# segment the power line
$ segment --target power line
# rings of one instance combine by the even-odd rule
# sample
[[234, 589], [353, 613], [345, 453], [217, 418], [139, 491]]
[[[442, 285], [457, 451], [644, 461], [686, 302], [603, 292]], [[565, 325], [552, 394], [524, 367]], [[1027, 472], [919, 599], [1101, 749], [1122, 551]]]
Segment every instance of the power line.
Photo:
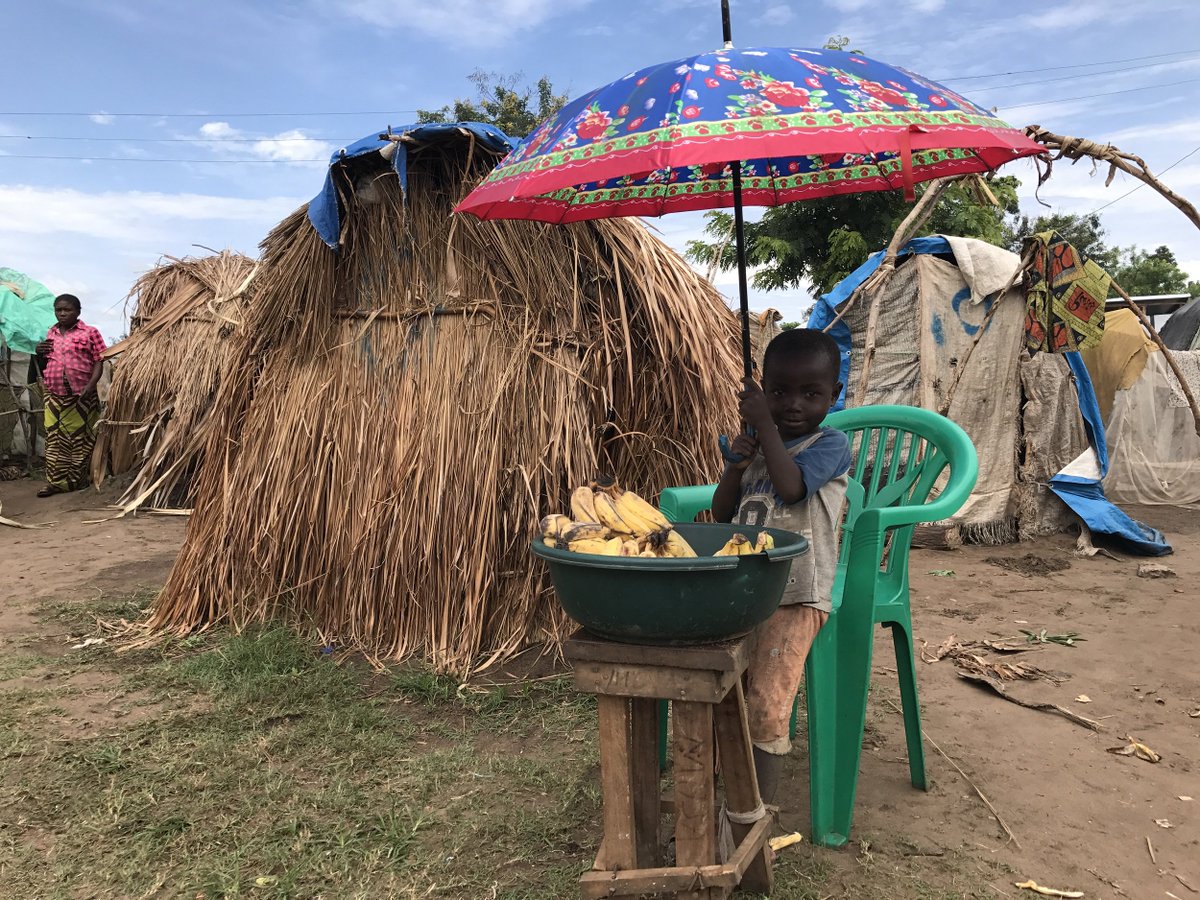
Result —
[[170, 113], [124, 112], [119, 113], [99, 112], [29, 111], [16, 111], [0, 112], [0, 116], [14, 117], [21, 116], [69, 117], [132, 118], [222, 118], [269, 117], [350, 116], [387, 116], [401, 114], [417, 114], [419, 110], [393, 110], [384, 111], [320, 111], [298, 112], [240, 112]]
[[[202, 144], [217, 143], [282, 143], [307, 142], [335, 143], [332, 139], [305, 136], [285, 138], [163, 138], [121, 137], [102, 136], [98, 137], [76, 136], [10, 135], [0, 135], [0, 140], [42, 140], [84, 142], [168, 143], [198, 143]], [[337, 143], [346, 143], [344, 140]]]
[[[1140, 183], [1126, 193], [1099, 207], [1085, 215], [1094, 215], [1122, 200], [1146, 186], [1145, 182], [1138, 182]], [[1200, 146], [1197, 147], [1158, 173], [1161, 176], [1200, 151]]]
[[1007, 89], [1032, 85], [1036, 85], [1087, 78], [1101, 78], [1120, 73], [1133, 71], [1188, 62], [1191, 59], [1186, 58], [1168, 63], [1152, 63], [1116, 69], [1108, 69], [1101, 72], [1083, 73], [1009, 84], [981, 86], [972, 90], [986, 91]]
[[976, 80], [1013, 75], [1031, 74], [1039, 72], [1093, 67], [1097, 66], [1162, 58], [1184, 54], [1188, 54], [1200, 52], [1200, 47], [1167, 53], [1098, 61], [1088, 63], [1047, 67], [1023, 70], [1014, 70], [1005, 72], [966, 76], [957, 76], [933, 79], [940, 82]]
[[253, 163], [282, 164], [315, 163], [327, 163], [328, 159], [200, 159], [174, 158], [124, 157], [99, 157], [56, 155], [0, 155], [0, 161], [12, 159], [47, 160], [63, 160], [99, 162], [143, 162], [166, 163], [203, 163], [230, 164]]
[[1167, 83], [1147, 85], [1141, 87], [1079, 96], [1075, 97], [1059, 98], [1028, 103], [999, 106], [996, 109], [1009, 110], [1027, 108], [1094, 98], [1141, 91], [1145, 90], [1170, 87], [1198, 82], [1199, 78]]

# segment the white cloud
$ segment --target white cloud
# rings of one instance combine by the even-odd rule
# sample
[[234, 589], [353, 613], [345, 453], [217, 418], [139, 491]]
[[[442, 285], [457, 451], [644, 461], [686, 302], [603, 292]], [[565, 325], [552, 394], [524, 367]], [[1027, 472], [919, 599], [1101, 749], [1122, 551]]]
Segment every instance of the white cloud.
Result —
[[476, 0], [441, 0], [435, 3], [398, 3], [393, 0], [348, 0], [337, 7], [337, 15], [357, 18], [371, 25], [387, 29], [398, 28], [413, 29], [434, 37], [469, 45], [493, 45], [500, 44], [523, 32], [534, 30], [552, 19], [576, 12], [591, 4], [593, 0], [496, 0], [484, 6]]
[[575, 34], [582, 37], [610, 37], [616, 34], [616, 29], [608, 25], [598, 24], [594, 25], [584, 26], [576, 29]]
[[207, 142], [205, 146], [217, 155], [226, 158], [252, 158], [290, 162], [316, 161], [323, 165], [336, 147], [330, 142], [310, 137], [298, 128], [266, 136], [257, 136], [248, 134], [226, 122], [215, 121], [203, 124], [199, 130], [199, 136]]
[[790, 6], [786, 4], [775, 4], [767, 8], [760, 17], [760, 21], [765, 24], [779, 26], [791, 23], [795, 17], [794, 12]]
[[136, 191], [88, 193], [73, 189], [40, 187], [29, 185], [0, 185], [0, 234], [45, 236], [71, 234], [116, 241], [158, 241], [173, 230], [195, 222], [210, 221], [261, 223], [263, 232], [302, 202], [292, 198], [279, 197], [252, 199], [195, 194], [174, 194]]
[[235, 138], [240, 136], [240, 132], [228, 123], [221, 121], [204, 123], [199, 130], [202, 137], [217, 140]]
[[113, 115], [103, 112], [102, 112], [89, 115], [89, 119], [94, 123], [100, 125], [110, 125], [115, 122], [115, 118]]
[[207, 255], [202, 247], [233, 248], [253, 256], [262, 237], [303, 201], [290, 197], [247, 199], [211, 195], [113, 191], [92, 193], [72, 189], [0, 184], [0, 247], [4, 247], [4, 262], [40, 281], [56, 293], [71, 292], [82, 298], [85, 318], [111, 340], [124, 333], [123, 299], [136, 279], [164, 256]]

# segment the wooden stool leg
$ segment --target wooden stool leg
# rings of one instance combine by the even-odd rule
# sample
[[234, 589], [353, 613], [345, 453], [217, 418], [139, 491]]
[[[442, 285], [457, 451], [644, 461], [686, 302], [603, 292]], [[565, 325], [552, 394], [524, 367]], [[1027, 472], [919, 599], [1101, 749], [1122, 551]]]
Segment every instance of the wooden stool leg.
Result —
[[598, 869], [632, 869], [637, 867], [637, 855], [635, 841], [636, 825], [634, 816], [630, 713], [628, 698], [600, 694], [597, 698], [599, 718], [599, 743], [601, 770], [604, 834], [600, 857], [595, 861]]
[[[712, 704], [678, 701], [674, 705], [674, 748], [673, 763], [675, 779], [676, 826], [676, 866], [680, 868], [710, 866], [716, 864], [715, 801]], [[707, 888], [696, 891], [682, 892], [677, 895], [682, 900], [708, 900], [713, 896]]]
[[[716, 727], [719, 752], [721, 756], [728, 808], [733, 812], [744, 813], [755, 811], [761, 804], [754, 766], [742, 686], [740, 680], [716, 709]], [[742, 879], [741, 888], [770, 895], [773, 885], [773, 874], [769, 849], [765, 844], [756, 852]], [[753, 829], [754, 825], [730, 822], [735, 844], [740, 844]]]
[[659, 845], [660, 803], [661, 799], [658, 751], [658, 733], [659, 701], [652, 698], [632, 698], [632, 763], [633, 811], [636, 829], [635, 842], [638, 868], [649, 868], [661, 865], [661, 855]]

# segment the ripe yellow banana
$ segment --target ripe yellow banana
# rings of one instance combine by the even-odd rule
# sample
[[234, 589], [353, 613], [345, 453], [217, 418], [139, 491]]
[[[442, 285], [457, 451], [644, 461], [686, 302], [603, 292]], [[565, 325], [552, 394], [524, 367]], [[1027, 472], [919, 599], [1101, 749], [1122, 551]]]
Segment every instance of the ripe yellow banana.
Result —
[[571, 516], [576, 522], [597, 523], [601, 520], [597, 518], [594, 506], [594, 492], [586, 486], [581, 486], [573, 492], [570, 500]]
[[713, 554], [715, 556], [731, 556], [744, 555], [753, 551], [753, 546], [745, 536], [739, 533], [734, 533], [726, 544]]
[[560, 537], [565, 534], [566, 530], [573, 524], [567, 516], [559, 514], [552, 514], [543, 518], [539, 525], [541, 535], [547, 540]]
[[673, 529], [669, 529], [665, 534], [661, 546], [660, 555], [682, 558], [695, 558], [697, 554], [684, 538]]
[[620, 556], [633, 557], [638, 556], [640, 551], [637, 542], [631, 539], [623, 540], [620, 552]]
[[613, 501], [609, 495], [601, 491], [596, 491], [593, 496], [594, 508], [599, 521], [616, 533], [630, 535], [634, 534], [632, 527], [624, 521], [613, 505]]
[[631, 491], [622, 491], [614, 501], [615, 508], [623, 520], [636, 529], [635, 534], [648, 533], [652, 531], [667, 528], [671, 528], [671, 524], [661, 512], [638, 495]]
[[571, 543], [581, 540], [606, 540], [611, 536], [606, 526], [596, 523], [577, 522], [572, 524], [560, 538], [567, 543]]
[[606, 539], [586, 538], [569, 542], [568, 547], [571, 551], [581, 553], [610, 556], [620, 555], [622, 541], [618, 538]]
[[765, 530], [759, 532], [753, 550], [754, 553], [762, 553], [775, 547], [775, 543], [773, 537]]

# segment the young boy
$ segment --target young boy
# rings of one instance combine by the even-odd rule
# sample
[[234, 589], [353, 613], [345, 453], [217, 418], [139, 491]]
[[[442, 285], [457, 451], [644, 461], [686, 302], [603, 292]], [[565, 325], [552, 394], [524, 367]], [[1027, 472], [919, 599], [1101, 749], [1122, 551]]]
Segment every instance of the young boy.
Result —
[[757, 629], [757, 640], [748, 671], [747, 707], [756, 773], [763, 802], [772, 804], [779, 783], [784, 759], [790, 750], [789, 720], [809, 649], [831, 610], [831, 588], [838, 555], [838, 531], [851, 459], [848, 439], [842, 432], [820, 425], [841, 392], [839, 347], [829, 335], [808, 328], [783, 332], [770, 342], [764, 354], [762, 388], [748, 378], [739, 397], [741, 418], [755, 430], [755, 438], [742, 433], [730, 448], [744, 460], [728, 466], [714, 495], [712, 510], [715, 521], [780, 528], [805, 535], [810, 544], [809, 552], [792, 561], [790, 576], [779, 609]]

